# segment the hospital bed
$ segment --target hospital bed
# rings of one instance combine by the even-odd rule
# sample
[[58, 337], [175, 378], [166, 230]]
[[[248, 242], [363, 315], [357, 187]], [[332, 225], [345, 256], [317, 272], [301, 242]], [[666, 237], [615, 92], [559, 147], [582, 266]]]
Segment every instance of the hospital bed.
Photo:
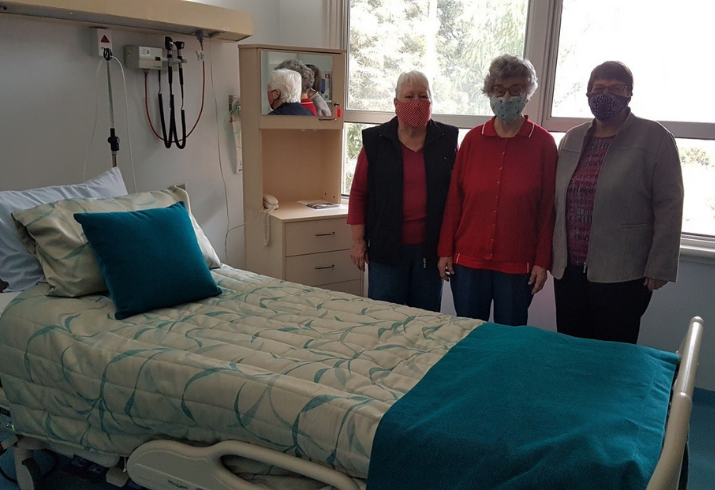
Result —
[[[12, 216], [27, 228], [18, 228], [41, 261], [53, 255], [60, 259], [41, 268], [46, 280], [10, 297], [1, 293], [0, 340], [0, 429], [9, 434], [2, 445], [13, 451], [20, 489], [34, 490], [41, 475], [32, 454], [39, 449], [80, 456], [110, 469], [107, 480], [121, 485], [128, 477], [151, 489], [197, 488], [215, 490], [268, 488], [306, 490], [332, 487], [347, 490], [367, 488], [464, 488], [447, 482], [455, 476], [469, 478], [466, 487], [495, 488], [492, 482], [475, 483], [483, 477], [528, 478], [529, 486], [579, 488], [579, 482], [556, 480], [590, 474], [592, 481], [637, 479], [634, 488], [669, 489], [678, 487], [685, 450], [703, 322], [693, 318], [677, 355], [639, 346], [573, 338], [531, 327], [511, 328], [392, 304], [282, 281], [222, 265], [192, 216], [192, 222], [202, 257], [220, 291], [199, 301], [174, 303], [117, 319], [118, 306], [107, 295], [103, 280], [72, 214], [168, 206], [181, 200], [190, 216], [187, 194], [178, 188], [126, 196], [116, 168], [110, 197], [64, 196], [29, 209], [29, 202]], [[562, 461], [580, 455], [575, 468]], [[96, 182], [100, 193], [108, 189], [106, 182]], [[605, 467], [594, 464], [605, 454]]]
[[[9, 330], [29, 330], [20, 336], [25, 340], [44, 336], [47, 325], [69, 326], [48, 344], [63, 347], [42, 352], [48, 361], [33, 366], [31, 347], [13, 360], [11, 369], [6, 361], [0, 374], [0, 405], [9, 408], [19, 442], [13, 447], [20, 489], [35, 489], [39, 475], [32, 458], [33, 450], [47, 448], [68, 455], [77, 454], [108, 467], [116, 466], [114, 479], [121, 482], [125, 469], [135, 482], [153, 489], [178, 488], [240, 489], [279, 488], [320, 488], [326, 485], [345, 490], [363, 488], [369, 457], [370, 439], [391, 401], [410, 389], [443, 354], [478, 327], [480, 323], [279, 281], [224, 266], [212, 273], [225, 293], [202, 304], [159, 310], [127, 324], [107, 319], [113, 305], [103, 295], [71, 299], [45, 297], [47, 285], [39, 285], [14, 298], [0, 321], [2, 356], [11, 354], [13, 342], [5, 338]], [[413, 359], [408, 370], [418, 374], [386, 373], [395, 379], [351, 388], [349, 379], [341, 379], [340, 370], [314, 369], [299, 346], [285, 347], [295, 339], [281, 338], [281, 331], [291, 333], [298, 324], [320, 334], [309, 340], [321, 363], [349, 345], [343, 359], [360, 361], [355, 339], [378, 348], [367, 336], [382, 329], [394, 329], [390, 342], [400, 342], [399, 328], [441, 333], [436, 341], [401, 346], [418, 350], [424, 359]], [[694, 381], [703, 326], [700, 318], [693, 318], [679, 351], [680, 361], [670, 397], [667, 425], [658, 463], [648, 484], [649, 489], [678, 488], [688, 429]], [[267, 393], [269, 410], [276, 412], [277, 420], [298, 420], [303, 401], [292, 412], [283, 396], [331, 395], [352, 405], [339, 410], [339, 414], [356, 413], [352, 435], [361, 441], [340, 440], [332, 409], [316, 414], [310, 424], [287, 431], [252, 429], [261, 396], [251, 399], [245, 408], [248, 419], [217, 420], [244, 409], [237, 393], [249, 388], [243, 381], [266, 379], [272, 388], [288, 389], [281, 379], [281, 371], [297, 383], [333, 376], [325, 385], [308, 383], [290, 393]], [[151, 355], [143, 357], [141, 363], [119, 365], [132, 357], [114, 348], [125, 342], [127, 350], [156, 349], [143, 344], [168, 341], [151, 329], [177, 332], [165, 353], [170, 359], [178, 348], [190, 350], [180, 363], [192, 372], [173, 374], [166, 360], [149, 367]], [[125, 368], [131, 371], [129, 387], [133, 389], [113, 401], [111, 395], [93, 393], [78, 380], [98, 370], [99, 364], [80, 365], [92, 349], [104, 351], [101, 369], [95, 377], [107, 381]], [[209, 318], [221, 319], [231, 307], [246, 329], [233, 344], [242, 354], [231, 354], [230, 367], [198, 367], [197, 352], [221, 360], [225, 332], [220, 334], [222, 320], [198, 327]], [[241, 372], [241, 363], [256, 369], [251, 349], [272, 349], [292, 360], [274, 373], [263, 371], [244, 372], [240, 385], [220, 375], [222, 370]], [[176, 402], [174, 406], [155, 397], [143, 402], [131, 397], [149, 386]], [[212, 396], [229, 407], [200, 413], [201, 398]], [[62, 387], [50, 395], [42, 392], [49, 386], [64, 384], [63, 379], [75, 388], [72, 396], [62, 397]], [[200, 383], [202, 372], [206, 379], [217, 376], [215, 383], [192, 394], [190, 383]], [[150, 421], [148, 409], [165, 410], [168, 415], [159, 423]], [[250, 460], [266, 463], [254, 478], [245, 467]], [[316, 439], [331, 441], [326, 445], [311, 442], [308, 430], [314, 430]], [[30, 370], [32, 378], [23, 383], [18, 374]], [[53, 373], [51, 365], [55, 354], [61, 368]], [[363, 369], [375, 368], [352, 366], [357, 378]], [[31, 311], [39, 313], [30, 322], [24, 317]], [[173, 380], [161, 387], [159, 375]], [[298, 441], [281, 439], [291, 431]], [[13, 391], [14, 400], [9, 403], [6, 391]], [[182, 419], [194, 420], [181, 428]], [[18, 382], [24, 395], [18, 400]], [[124, 383], [115, 378], [116, 390]], [[190, 316], [202, 319], [192, 325]], [[34, 391], [32, 383], [45, 386]], [[129, 399], [137, 405], [128, 410]], [[349, 454], [358, 445], [363, 450]], [[109, 372], [114, 361], [117, 371]]]

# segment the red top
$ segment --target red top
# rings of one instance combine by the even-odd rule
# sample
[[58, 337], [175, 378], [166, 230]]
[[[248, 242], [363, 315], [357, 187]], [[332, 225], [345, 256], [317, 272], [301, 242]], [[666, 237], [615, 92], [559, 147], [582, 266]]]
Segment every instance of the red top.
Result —
[[[426, 212], [426, 177], [423, 150], [415, 152], [401, 144], [403, 164], [403, 220], [401, 244], [422, 244], [424, 240]], [[351, 185], [347, 223], [351, 225], [365, 224], [368, 198], [368, 185], [367, 181], [368, 163], [364, 147], [359, 154], [354, 177]]]
[[301, 105], [309, 110], [315, 115], [317, 116], [318, 114], [313, 102], [310, 98], [303, 98], [305, 99], [301, 99]]
[[568, 186], [566, 200], [566, 218], [567, 244], [569, 263], [580, 266], [586, 264], [588, 252], [596, 188], [605, 156], [614, 137], [594, 137], [581, 158]]
[[519, 133], [513, 138], [501, 138], [496, 133], [493, 118], [485, 124], [472, 129], [465, 137], [457, 155], [443, 220], [438, 251], [439, 257], [452, 257], [455, 263], [473, 268], [493, 270], [508, 273], [530, 273], [533, 265], [550, 268], [552, 240], [555, 219], [554, 208], [555, 178], [557, 151], [553, 138], [546, 130], [530, 121], [527, 117]]

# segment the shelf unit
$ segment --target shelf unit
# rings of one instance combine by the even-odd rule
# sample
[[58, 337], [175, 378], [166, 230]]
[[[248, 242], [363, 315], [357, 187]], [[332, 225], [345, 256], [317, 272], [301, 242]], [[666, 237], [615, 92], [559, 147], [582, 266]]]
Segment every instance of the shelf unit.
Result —
[[183, 0], [0, 0], [0, 14], [26, 16], [67, 21], [106, 27], [110, 26], [170, 33], [192, 35], [201, 30], [205, 37], [231, 41], [238, 41], [253, 35], [253, 25], [252, 14]]
[[[342, 198], [341, 193], [343, 138], [343, 117], [329, 118], [265, 115], [266, 65], [262, 56], [268, 53], [275, 58], [308, 59], [321, 56], [330, 62], [332, 78], [332, 102], [345, 107], [345, 51], [281, 46], [239, 44], [239, 62], [242, 108], [241, 117], [243, 152], [244, 210], [247, 222], [245, 237], [246, 269], [259, 273], [295, 282], [358, 294], [362, 292], [362, 276], [349, 259], [351, 240], [350, 227], [346, 223], [347, 207], [343, 205], [335, 208], [315, 210], [296, 203], [300, 200], [323, 200], [339, 204]], [[279, 208], [267, 216], [263, 212], [263, 194], [271, 194], [279, 200]]]

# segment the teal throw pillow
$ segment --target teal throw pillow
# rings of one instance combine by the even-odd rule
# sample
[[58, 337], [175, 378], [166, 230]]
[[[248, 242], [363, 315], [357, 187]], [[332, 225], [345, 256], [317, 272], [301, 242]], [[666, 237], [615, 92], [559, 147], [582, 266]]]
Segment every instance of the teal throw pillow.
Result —
[[121, 319], [150, 310], [191, 302], [220, 294], [221, 290], [216, 284], [203, 257], [188, 213], [183, 202], [179, 201], [169, 207], [117, 212], [91, 213], [77, 213], [73, 216], [81, 225], [88, 242], [94, 253], [116, 309], [115, 318]]

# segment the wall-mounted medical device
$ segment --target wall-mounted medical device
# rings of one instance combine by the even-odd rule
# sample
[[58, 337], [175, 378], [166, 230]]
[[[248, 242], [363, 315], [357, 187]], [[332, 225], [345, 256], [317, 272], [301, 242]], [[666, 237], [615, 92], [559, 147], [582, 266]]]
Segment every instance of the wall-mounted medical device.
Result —
[[124, 59], [126, 67], [131, 69], [154, 70], [161, 70], [166, 68], [169, 63], [173, 65], [181, 63], [187, 63], [187, 59], [167, 58], [167, 52], [164, 48], [132, 45], [126, 45], [124, 48]]
[[125, 67], [133, 69], [160, 70], [163, 68], [163, 62], [166, 58], [163, 48], [140, 46], [128, 45], [124, 47], [124, 53]]

